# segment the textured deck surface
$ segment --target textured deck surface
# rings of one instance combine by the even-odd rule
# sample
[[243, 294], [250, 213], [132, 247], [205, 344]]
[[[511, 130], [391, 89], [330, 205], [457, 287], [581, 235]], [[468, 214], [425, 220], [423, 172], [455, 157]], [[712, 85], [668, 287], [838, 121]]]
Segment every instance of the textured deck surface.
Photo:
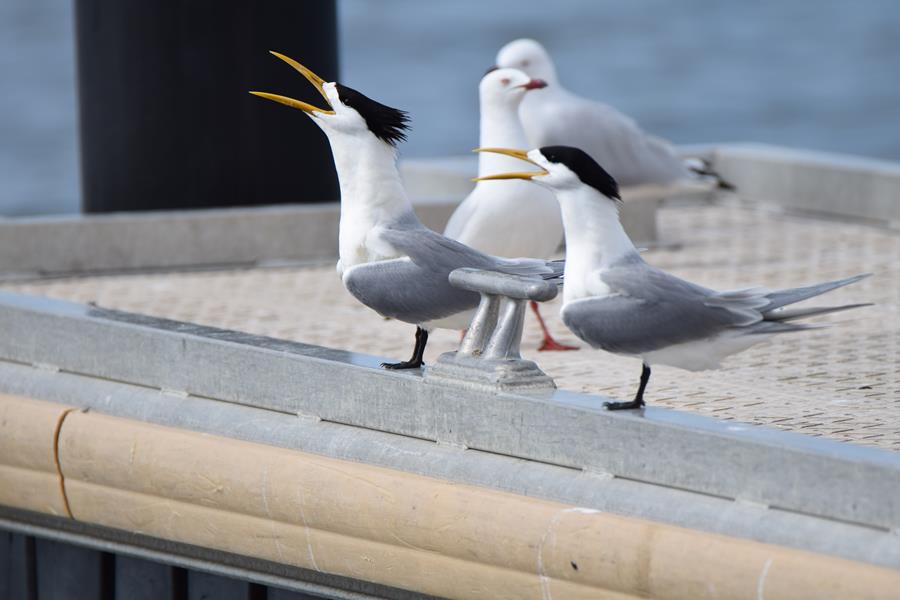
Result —
[[[806, 284], [871, 271], [875, 276], [825, 296], [818, 304], [874, 302], [875, 306], [816, 319], [833, 327], [783, 336], [727, 360], [722, 370], [692, 373], [665, 367], [655, 367], [646, 398], [652, 404], [900, 451], [900, 234], [860, 225], [785, 216], [734, 205], [663, 208], [659, 218], [662, 239], [676, 246], [644, 253], [648, 262], [702, 285], [722, 289], [762, 286], [774, 288]], [[383, 319], [359, 304], [345, 292], [331, 264], [323, 266], [93, 277], [0, 284], [4, 289], [39, 294], [152, 315], [395, 358], [407, 358], [413, 344], [413, 326]], [[539, 336], [536, 324], [529, 313], [522, 354], [537, 361], [561, 388], [625, 398], [632, 396], [640, 370], [639, 361], [585, 348], [576, 352], [536, 353]], [[432, 336], [425, 361], [454, 348], [459, 334], [440, 330]], [[543, 309], [553, 330], [567, 343], [579, 343], [560, 323], [558, 299]]]

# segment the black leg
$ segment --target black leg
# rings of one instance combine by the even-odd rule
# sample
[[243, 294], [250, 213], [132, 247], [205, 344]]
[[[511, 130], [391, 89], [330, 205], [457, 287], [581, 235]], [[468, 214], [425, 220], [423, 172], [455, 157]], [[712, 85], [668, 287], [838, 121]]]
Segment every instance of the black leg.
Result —
[[634, 409], [642, 407], [645, 405], [643, 397], [651, 373], [651, 369], [647, 364], [643, 364], [640, 379], [639, 387], [634, 399], [629, 402], [610, 402], [604, 403], [604, 407], [610, 410]]
[[395, 363], [382, 363], [380, 367], [391, 370], [418, 368], [424, 365], [423, 357], [428, 338], [428, 331], [420, 327], [417, 327], [415, 338], [415, 344], [412, 357], [407, 361]]

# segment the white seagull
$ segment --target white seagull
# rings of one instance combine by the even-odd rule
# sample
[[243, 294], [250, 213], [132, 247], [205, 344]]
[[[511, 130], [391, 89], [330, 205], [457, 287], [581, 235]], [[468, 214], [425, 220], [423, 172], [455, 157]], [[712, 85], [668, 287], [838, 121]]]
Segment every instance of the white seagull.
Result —
[[449, 273], [462, 266], [519, 275], [549, 278], [559, 277], [562, 267], [561, 262], [527, 258], [507, 259], [488, 255], [425, 228], [415, 215], [403, 187], [396, 165], [396, 144], [405, 139], [408, 118], [404, 112], [381, 104], [350, 88], [334, 82], [326, 82], [301, 64], [286, 56], [273, 52], [305, 77], [322, 95], [330, 108], [324, 109], [288, 97], [261, 92], [250, 93], [304, 111], [328, 137], [338, 174], [341, 199], [338, 272], [346, 288], [357, 300], [379, 313], [417, 326], [413, 354], [408, 361], [381, 364], [386, 369], [418, 368], [423, 365], [423, 355], [430, 330], [437, 327], [459, 330], [465, 328], [480, 298], [478, 294], [452, 287], [448, 280]]
[[496, 65], [502, 68], [513, 68], [521, 70], [531, 77], [539, 78], [547, 82], [547, 88], [526, 98], [520, 108], [520, 116], [531, 147], [562, 144], [581, 148], [610, 172], [623, 187], [647, 184], [668, 185], [681, 180], [713, 179], [721, 188], [734, 189], [731, 185], [724, 182], [702, 161], [695, 159], [685, 160], [678, 156], [673, 146], [667, 141], [644, 132], [633, 119], [606, 104], [581, 97], [567, 90], [560, 84], [553, 61], [540, 43], [531, 39], [518, 39], [505, 45], [497, 54]]
[[[557, 250], [563, 238], [563, 229], [559, 206], [551, 192], [523, 181], [515, 181], [502, 186], [492, 182], [478, 182], [473, 190], [457, 208], [447, 224], [444, 235], [488, 254], [506, 257], [528, 256], [548, 258]], [[485, 74], [479, 85], [480, 115], [480, 147], [524, 147], [527, 141], [519, 119], [518, 110], [523, 97], [531, 90], [543, 89], [547, 84], [537, 79], [532, 79], [517, 69], [494, 69]], [[478, 175], [485, 175], [515, 168], [517, 160], [502, 155], [483, 153], [479, 155]], [[543, 340], [538, 350], [577, 350], [575, 346], [564, 345], [554, 340], [541, 317], [537, 302], [530, 302], [543, 333]]]
[[583, 150], [564, 146], [548, 146], [528, 152], [510, 149], [479, 149], [519, 158], [539, 167], [540, 171], [494, 174], [481, 179], [526, 179], [553, 190], [561, 207], [568, 251], [564, 274], [564, 303], [560, 314], [566, 326], [589, 345], [614, 353], [641, 358], [643, 363], [639, 386], [633, 401], [605, 404], [611, 410], [643, 407], [643, 397], [653, 364], [663, 364], [693, 371], [718, 368], [722, 359], [781, 333], [799, 331], [815, 327], [794, 320], [854, 308], [868, 304], [804, 308], [783, 308], [857, 281], [869, 275], [861, 275], [805, 287], [772, 291], [759, 288], [720, 292], [685, 281], [646, 264], [618, 221], [619, 196], [617, 181]]

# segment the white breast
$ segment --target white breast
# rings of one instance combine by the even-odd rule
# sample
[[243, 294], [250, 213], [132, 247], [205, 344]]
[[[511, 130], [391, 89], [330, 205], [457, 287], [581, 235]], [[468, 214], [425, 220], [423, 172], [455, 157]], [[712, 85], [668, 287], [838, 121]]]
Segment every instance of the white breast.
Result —
[[474, 206], [467, 216], [466, 222], [461, 225], [455, 239], [473, 248], [491, 255], [512, 258], [523, 257], [550, 258], [561, 244], [563, 234], [562, 221], [559, 206], [552, 194], [530, 183], [522, 181], [482, 182], [465, 202], [473, 202]]
[[380, 260], [399, 258], [403, 255], [380, 237], [382, 228], [374, 223], [360, 219], [346, 219], [341, 221], [339, 240], [340, 263], [344, 271], [354, 266]]

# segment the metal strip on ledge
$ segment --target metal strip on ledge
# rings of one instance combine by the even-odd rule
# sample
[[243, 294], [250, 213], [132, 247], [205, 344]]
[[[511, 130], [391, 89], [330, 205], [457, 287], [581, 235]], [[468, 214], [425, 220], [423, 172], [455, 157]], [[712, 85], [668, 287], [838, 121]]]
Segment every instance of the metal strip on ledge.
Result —
[[[97, 378], [314, 418], [555, 465], [775, 508], [883, 530], [900, 531], [900, 456], [893, 453], [651, 407], [641, 412], [612, 413], [602, 409], [603, 398], [554, 390], [527, 393], [491, 392], [447, 384], [430, 383], [418, 372], [388, 372], [378, 368], [380, 358], [24, 295], [0, 293], [0, 360]], [[14, 379], [0, 379], [0, 390], [15, 391]]]

